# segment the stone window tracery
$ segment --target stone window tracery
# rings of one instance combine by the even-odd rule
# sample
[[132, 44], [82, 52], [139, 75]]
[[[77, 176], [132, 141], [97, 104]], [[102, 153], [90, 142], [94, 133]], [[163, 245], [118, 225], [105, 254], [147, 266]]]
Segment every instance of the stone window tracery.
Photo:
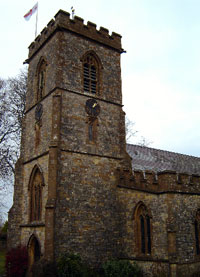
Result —
[[43, 177], [41, 172], [37, 166], [33, 169], [31, 176], [30, 183], [30, 188], [29, 186], [30, 192], [30, 222], [39, 221], [41, 221], [42, 211], [42, 192], [44, 184]]
[[152, 235], [151, 218], [147, 209], [145, 205], [141, 202], [136, 206], [134, 216], [135, 223], [134, 221], [135, 229], [135, 238], [136, 246], [138, 254], [149, 255], [151, 254], [152, 243], [152, 239], [151, 237]]

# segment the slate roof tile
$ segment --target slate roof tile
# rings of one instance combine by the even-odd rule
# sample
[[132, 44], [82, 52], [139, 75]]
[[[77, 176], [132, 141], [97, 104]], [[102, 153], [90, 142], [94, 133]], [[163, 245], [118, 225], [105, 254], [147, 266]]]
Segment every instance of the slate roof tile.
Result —
[[200, 158], [192, 156], [177, 153], [173, 152], [156, 149], [144, 146], [135, 145], [127, 144], [127, 153], [131, 156], [132, 160], [132, 169], [135, 170], [143, 170], [141, 171], [150, 170], [156, 172], [160, 172], [168, 170], [169, 171], [176, 171], [177, 173], [181, 173], [196, 174], [200, 175]]

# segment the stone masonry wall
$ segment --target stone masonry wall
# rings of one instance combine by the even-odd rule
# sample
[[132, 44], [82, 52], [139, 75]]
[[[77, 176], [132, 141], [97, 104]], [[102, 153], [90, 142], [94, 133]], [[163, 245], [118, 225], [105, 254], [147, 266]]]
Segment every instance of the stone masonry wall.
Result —
[[[121, 78], [120, 59], [120, 55], [119, 53], [94, 42], [73, 34], [67, 32], [59, 33], [60, 45], [59, 43], [60, 50], [59, 55], [60, 63], [58, 68], [58, 72], [59, 80], [58, 78], [59, 87], [72, 91], [80, 93], [83, 93], [82, 70], [83, 67], [81, 59], [88, 51], [94, 51], [99, 58], [100, 62], [100, 91], [95, 97], [120, 104], [122, 99], [121, 92]], [[92, 96], [90, 94], [84, 93], [84, 95]]]
[[[194, 221], [196, 212], [199, 207], [200, 199], [199, 195], [189, 195], [175, 193], [173, 194], [156, 194], [129, 189], [118, 188], [118, 198], [121, 207], [124, 212], [124, 227], [123, 231], [124, 257], [137, 261], [142, 260], [144, 261], [140, 263], [146, 272], [162, 272], [166, 274], [161, 276], [168, 276], [168, 271], [166, 271], [167, 265], [171, 264], [175, 264], [177, 272], [182, 272], [179, 276], [183, 276], [187, 277], [192, 276], [193, 272], [198, 272], [198, 263], [199, 259], [195, 253], [195, 238]], [[134, 226], [133, 213], [135, 207], [139, 201], [142, 201], [150, 211], [152, 216], [152, 251], [151, 255], [142, 256], [137, 254], [136, 235], [134, 232]], [[171, 245], [174, 249], [172, 256], [170, 253], [171, 249], [169, 249], [169, 232], [173, 232], [175, 235], [175, 245]], [[191, 268], [191, 272], [184, 270], [187, 266]]]
[[34, 113], [35, 109], [30, 111], [27, 116], [26, 119], [26, 129], [27, 137], [24, 148], [25, 149], [24, 160], [26, 162], [27, 162], [33, 158], [41, 155], [45, 153], [49, 150], [49, 146], [51, 130], [51, 115], [52, 114], [47, 111], [51, 111], [52, 107], [52, 100], [53, 99], [49, 98], [43, 102], [44, 108], [43, 106], [42, 126], [41, 125], [40, 130], [41, 136], [40, 143], [36, 148], [35, 145], [35, 138], [36, 134], [35, 129], [35, 119]]
[[22, 227], [21, 230], [21, 236], [20, 241], [21, 239], [21, 244], [26, 246], [27, 248], [30, 239], [33, 234], [38, 240], [40, 244], [41, 256], [45, 255], [44, 254], [44, 250], [45, 234], [45, 226], [40, 226], [32, 227], [28, 226], [26, 227]]
[[24, 162], [26, 162], [33, 158], [43, 154], [49, 150], [49, 145], [51, 137], [51, 130], [52, 112], [51, 114], [52, 108], [52, 98], [51, 96], [42, 100], [41, 102], [43, 106], [43, 111], [40, 130], [40, 142], [38, 146], [36, 148], [35, 146], [36, 132], [35, 127], [36, 129], [35, 111], [36, 107], [35, 107], [27, 112], [25, 119], [25, 130], [23, 136], [25, 137], [24, 141], [23, 150], [23, 156]]
[[106, 156], [117, 157], [121, 157], [120, 132], [121, 128], [120, 123], [121, 125], [120, 119], [122, 111], [121, 107], [113, 104], [109, 104], [103, 101], [98, 101], [101, 109], [100, 113], [98, 117], [97, 134], [97, 138], [95, 143], [88, 143], [88, 124], [87, 122], [88, 118], [87, 114], [85, 110], [85, 106], [86, 100], [90, 98], [85, 96], [70, 93], [64, 90], [62, 99], [61, 140], [61, 148], [70, 151], [77, 151], [87, 153], [91, 153]]
[[45, 206], [47, 201], [48, 187], [48, 158], [49, 158], [48, 154], [24, 165], [24, 180], [23, 185], [22, 208], [22, 219], [21, 224], [28, 224], [30, 219], [30, 191], [28, 188], [31, 174], [33, 169], [35, 165], [39, 165], [40, 169], [42, 172], [44, 179], [44, 185], [42, 191], [42, 211], [41, 222], [45, 223]]
[[26, 100], [26, 110], [28, 110], [33, 107], [36, 103], [37, 83], [37, 69], [39, 62], [42, 57], [46, 60], [47, 64], [46, 69], [46, 75], [45, 86], [44, 95], [46, 95], [53, 90], [56, 86], [58, 62], [59, 47], [58, 46], [58, 33], [50, 39], [50, 43], [44, 45], [38, 54], [33, 57], [29, 62], [28, 79], [27, 95]]
[[[23, 191], [21, 195], [21, 209], [20, 220], [18, 223], [18, 229], [20, 225], [20, 239], [17, 241], [23, 245], [27, 246], [30, 238], [33, 234], [37, 237], [40, 243], [41, 249], [41, 253], [44, 254], [45, 229], [45, 206], [47, 201], [48, 187], [48, 155], [46, 155], [42, 157], [35, 160], [24, 165], [24, 177], [23, 182], [21, 188], [23, 188]], [[43, 174], [44, 180], [44, 184], [42, 192], [42, 217], [40, 222], [34, 223], [35, 224], [30, 223], [30, 192], [28, 189], [31, 173], [35, 165], [39, 166]], [[14, 202], [18, 204], [18, 201]]]
[[120, 243], [121, 213], [119, 204], [116, 197], [116, 182], [115, 169], [119, 164], [119, 160], [84, 154], [72, 153], [61, 151], [61, 165], [60, 183], [57, 189], [56, 218], [55, 225], [56, 257], [61, 253], [65, 251], [71, 252], [80, 253], [83, 258], [95, 265], [109, 257], [117, 256], [120, 248]]
[[[57, 196], [55, 222], [55, 238], [56, 256], [65, 251], [80, 253], [82, 257], [94, 265], [96, 265], [109, 257], [118, 256], [121, 246], [121, 210], [116, 197], [116, 169], [120, 166], [124, 144], [122, 142], [122, 123], [123, 113], [121, 105], [121, 90], [120, 53], [93, 41], [68, 32], [59, 33], [60, 43], [60, 51], [59, 55], [60, 59], [58, 70], [59, 87], [62, 92], [61, 135], [59, 165], [59, 180], [57, 186]], [[82, 74], [83, 67], [81, 59], [87, 51], [94, 51], [100, 60], [100, 91], [95, 95], [83, 93]], [[100, 113], [97, 118], [98, 122], [97, 127], [97, 138], [95, 142], [88, 142], [88, 116], [85, 110], [85, 102], [90, 98], [96, 98], [100, 108]]]
[[20, 245], [20, 237], [21, 233], [20, 226], [22, 214], [22, 195], [23, 187], [21, 186], [23, 178], [23, 172], [22, 161], [23, 160], [19, 159], [16, 164], [15, 169], [15, 179], [14, 190], [13, 205], [10, 210], [8, 214], [8, 225], [7, 242], [7, 246], [8, 250], [17, 246]]
[[163, 260], [168, 258], [168, 248], [166, 227], [168, 216], [168, 207], [166, 201], [166, 195], [163, 195], [160, 197], [157, 195], [150, 194], [133, 190], [122, 189], [118, 189], [118, 194], [120, 205], [124, 212], [124, 218], [123, 222], [124, 228], [123, 240], [124, 248], [124, 255], [127, 257], [134, 258], [138, 256], [137, 254], [136, 239], [136, 234], [134, 234], [134, 225], [135, 223], [133, 219], [134, 213], [134, 209], [141, 200], [149, 210], [150, 210], [153, 224], [152, 229], [152, 235], [153, 239], [152, 244], [152, 255], [150, 255], [156, 259]]

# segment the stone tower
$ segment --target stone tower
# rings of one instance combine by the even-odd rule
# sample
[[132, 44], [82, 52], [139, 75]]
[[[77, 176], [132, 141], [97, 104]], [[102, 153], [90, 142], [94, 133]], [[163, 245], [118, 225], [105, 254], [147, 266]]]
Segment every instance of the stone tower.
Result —
[[121, 250], [121, 230], [122, 214], [116, 197], [117, 169], [130, 165], [125, 149], [125, 138], [124, 115], [122, 105], [120, 55], [123, 51], [121, 44], [121, 36], [115, 33], [109, 34], [108, 30], [102, 27], [98, 31], [95, 24], [91, 22], [84, 25], [83, 20], [77, 16], [72, 20], [67, 12], [60, 10], [41, 33], [29, 47], [29, 58], [25, 61], [29, 64], [26, 112], [23, 127], [21, 150], [21, 156], [16, 166], [14, 203], [9, 214], [9, 247], [13, 247], [20, 243], [28, 247], [30, 261], [31, 265], [42, 255], [51, 261], [60, 253], [66, 251], [72, 253], [77, 252], [92, 262], [97, 264], [108, 257], [117, 256]]

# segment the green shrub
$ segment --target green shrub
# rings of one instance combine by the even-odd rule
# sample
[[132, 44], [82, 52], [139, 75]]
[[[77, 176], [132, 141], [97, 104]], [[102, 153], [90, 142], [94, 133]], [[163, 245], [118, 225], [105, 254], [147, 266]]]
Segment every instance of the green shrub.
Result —
[[105, 262], [103, 265], [103, 269], [104, 273], [103, 276], [108, 277], [142, 277], [143, 275], [142, 271], [135, 263], [133, 264], [128, 261], [124, 260], [112, 260]]
[[57, 261], [57, 266], [58, 276], [61, 277], [66, 277], [64, 276], [71, 277], [90, 277], [95, 276], [91, 271], [88, 266], [83, 263], [79, 255], [64, 253]]

